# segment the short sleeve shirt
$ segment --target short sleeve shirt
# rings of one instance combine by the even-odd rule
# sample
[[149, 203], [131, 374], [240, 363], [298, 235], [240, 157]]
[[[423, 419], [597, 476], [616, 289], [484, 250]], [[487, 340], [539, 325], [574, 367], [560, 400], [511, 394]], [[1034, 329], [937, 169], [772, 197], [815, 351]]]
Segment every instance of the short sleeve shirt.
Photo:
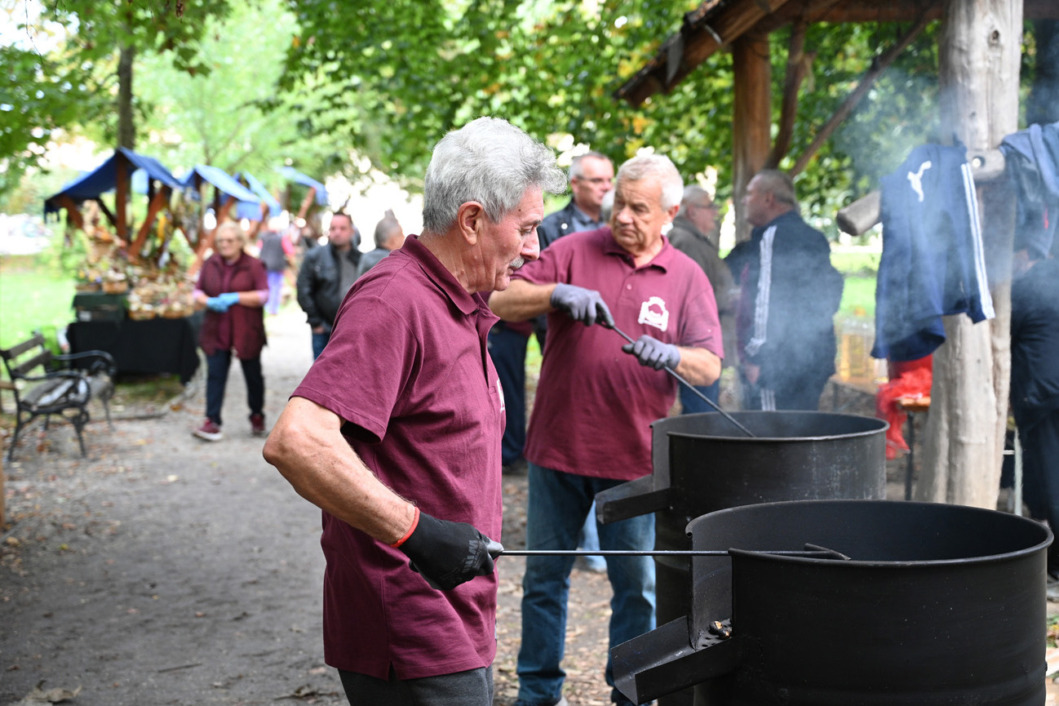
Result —
[[[598, 325], [587, 327], [558, 310], [548, 314], [548, 332], [537, 393], [527, 435], [526, 458], [540, 466], [583, 476], [631, 480], [652, 472], [650, 423], [666, 416], [675, 399], [677, 382], [665, 372], [641, 365], [635, 357], [622, 351], [625, 341], [614, 331]], [[598, 230], [571, 234], [559, 239], [541, 253], [540, 259], [521, 268], [514, 276], [536, 284], [566, 283], [599, 291], [615, 319], [616, 326], [635, 340], [645, 333], [666, 343], [707, 349], [723, 358], [722, 338], [713, 291], [701, 268], [663, 239], [663, 250], [649, 263], [636, 268], [630, 255], [615, 242], [608, 226]]]
[[[500, 540], [502, 506], [500, 445], [504, 421], [501, 387], [486, 347], [486, 334], [496, 319], [480, 294], [469, 294], [415, 236], [358, 280], [341, 305], [329, 343], [294, 393], [329, 409], [345, 421], [342, 431], [355, 451], [382, 482], [435, 518], [471, 523], [490, 538]], [[401, 679], [435, 676], [488, 666], [495, 656], [496, 575], [479, 577], [445, 593], [430, 588], [422, 576], [409, 569], [407, 556], [324, 512], [322, 544], [327, 563], [324, 584], [324, 626], [325, 660], [336, 668], [387, 679], [391, 664]]]

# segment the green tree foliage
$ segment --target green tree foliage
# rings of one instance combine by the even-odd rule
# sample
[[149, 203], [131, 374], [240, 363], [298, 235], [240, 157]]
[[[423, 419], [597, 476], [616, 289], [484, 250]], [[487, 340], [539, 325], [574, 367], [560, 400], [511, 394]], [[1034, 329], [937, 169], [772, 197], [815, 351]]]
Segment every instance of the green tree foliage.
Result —
[[177, 69], [193, 74], [208, 70], [199, 60], [197, 45], [207, 18], [228, 12], [228, 0], [189, 0], [143, 3], [124, 0], [67, 0], [37, 4], [6, 0], [0, 10], [14, 31], [4, 35], [8, 44], [0, 48], [0, 159], [7, 160], [0, 172], [0, 193], [15, 186], [21, 173], [39, 162], [45, 146], [59, 130], [86, 128], [105, 143], [114, 144], [117, 132], [117, 66], [120, 47], [128, 47], [138, 55], [165, 55]]
[[276, 85], [282, 71], [285, 50], [294, 35], [293, 19], [280, 0], [259, 0], [254, 3], [233, 6], [228, 17], [209, 19], [193, 60], [207, 70], [192, 74], [178, 69], [161, 56], [146, 57], [140, 62], [138, 92], [146, 111], [143, 127], [149, 132], [150, 151], [164, 156], [165, 163], [180, 173], [198, 164], [209, 164], [233, 173], [247, 170], [266, 183], [279, 182], [274, 167], [288, 162], [313, 174], [340, 161], [348, 161], [348, 157], [326, 133], [305, 140], [291, 106], [296, 103], [300, 86], [294, 85], [289, 93], [277, 96]]
[[[433, 142], [447, 130], [483, 113], [503, 117], [558, 147], [561, 134], [602, 151], [620, 162], [648, 146], [672, 158], [687, 178], [712, 167], [718, 170], [720, 196], [730, 194], [732, 146], [733, 71], [729, 52], [719, 52], [666, 95], [655, 95], [637, 109], [615, 99], [612, 93], [652, 56], [665, 38], [677, 31], [684, 13], [699, 4], [678, 0], [635, 0], [520, 2], [513, 0], [378, 0], [344, 4], [321, 0], [288, 0], [301, 29], [287, 56], [286, 84], [309, 76], [326, 108], [304, 116], [306, 130], [344, 134], [352, 146], [382, 169], [413, 184], [422, 173]], [[907, 50], [799, 180], [807, 202], [833, 214], [834, 200], [862, 194], [879, 175], [902, 160], [909, 147], [932, 133], [936, 76], [936, 27], [931, 27]], [[905, 31], [904, 26], [871, 23], [860, 25], [817, 25], [810, 28], [805, 48], [814, 55], [810, 75], [802, 87], [795, 133], [789, 156], [780, 166], [789, 168], [879, 54]], [[786, 59], [787, 31], [772, 36], [774, 115], [778, 122]]]

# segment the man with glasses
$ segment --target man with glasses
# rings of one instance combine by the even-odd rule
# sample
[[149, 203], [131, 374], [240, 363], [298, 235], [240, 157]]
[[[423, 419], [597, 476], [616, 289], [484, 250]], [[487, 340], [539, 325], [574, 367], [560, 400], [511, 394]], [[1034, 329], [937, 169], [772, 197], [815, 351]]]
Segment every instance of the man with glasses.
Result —
[[[721, 259], [718, 249], [719, 231], [718, 208], [706, 190], [696, 185], [689, 185], [684, 190], [680, 209], [668, 234], [671, 244], [694, 260], [704, 272], [712, 285], [723, 331], [729, 335], [734, 329], [734, 280], [726, 263]], [[712, 411], [712, 407], [691, 391], [681, 385], [679, 392], [683, 413], [687, 414]], [[720, 381], [697, 389], [714, 402], [718, 401]], [[734, 337], [726, 334], [725, 341]], [[731, 361], [735, 357], [725, 356]]]

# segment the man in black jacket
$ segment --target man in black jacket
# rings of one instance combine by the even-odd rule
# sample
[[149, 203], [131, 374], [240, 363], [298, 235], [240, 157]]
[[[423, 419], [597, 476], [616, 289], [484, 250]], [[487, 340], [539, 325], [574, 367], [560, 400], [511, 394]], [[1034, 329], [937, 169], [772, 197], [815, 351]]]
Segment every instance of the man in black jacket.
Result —
[[[825, 236], [805, 223], [800, 216], [791, 177], [777, 170], [762, 170], [750, 181], [743, 201], [747, 221], [754, 227], [748, 247], [740, 248], [732, 275], [741, 283], [736, 323], [745, 408], [761, 410], [817, 410], [823, 389], [834, 370], [836, 347], [833, 318], [840, 305], [843, 288], [843, 276], [830, 264], [830, 246]], [[732, 255], [726, 261], [732, 266]]]
[[314, 360], [319, 356], [329, 339], [336, 314], [346, 293], [355, 280], [360, 254], [354, 235], [354, 226], [351, 216], [344, 212], [336, 212], [331, 216], [327, 245], [307, 251], [297, 278], [297, 301], [305, 312], [312, 331], [312, 346]]

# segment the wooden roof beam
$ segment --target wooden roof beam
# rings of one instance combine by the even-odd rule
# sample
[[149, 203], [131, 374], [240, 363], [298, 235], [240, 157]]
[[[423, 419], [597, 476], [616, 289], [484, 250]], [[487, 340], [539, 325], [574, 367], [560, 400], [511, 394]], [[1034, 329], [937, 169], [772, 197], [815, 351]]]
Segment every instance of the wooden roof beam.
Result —
[[867, 93], [878, 78], [912, 42], [923, 30], [930, 21], [929, 12], [924, 12], [913, 26], [892, 46], [873, 60], [871, 67], [854, 90], [839, 107], [824, 126], [816, 133], [811, 144], [799, 158], [791, 171], [792, 177], [803, 171], [819, 149], [839, 125], [841, 125]]
[[655, 92], [667, 93], [722, 46], [738, 38], [751, 29], [764, 17], [786, 4], [789, 0], [757, 0], [752, 3], [721, 6], [717, 0], [711, 0], [697, 10], [687, 14], [680, 31], [665, 41], [654, 58], [639, 72], [615, 92], [615, 97], [625, 100], [636, 108]]
[[[613, 93], [614, 97], [638, 107], [655, 93], [667, 93], [693, 70], [721, 48], [733, 42], [750, 29], [766, 33], [804, 18], [808, 23], [913, 22], [924, 14], [924, 0], [802, 0], [751, 0], [722, 3], [718, 0], [707, 0], [694, 11], [687, 13], [680, 31], [666, 40], [652, 58], [641, 69]], [[1059, 2], [1055, 0], [1023, 0], [1023, 17], [1028, 20], [1059, 19]], [[927, 20], [942, 19], [942, 3], [932, 1], [925, 13]]]

